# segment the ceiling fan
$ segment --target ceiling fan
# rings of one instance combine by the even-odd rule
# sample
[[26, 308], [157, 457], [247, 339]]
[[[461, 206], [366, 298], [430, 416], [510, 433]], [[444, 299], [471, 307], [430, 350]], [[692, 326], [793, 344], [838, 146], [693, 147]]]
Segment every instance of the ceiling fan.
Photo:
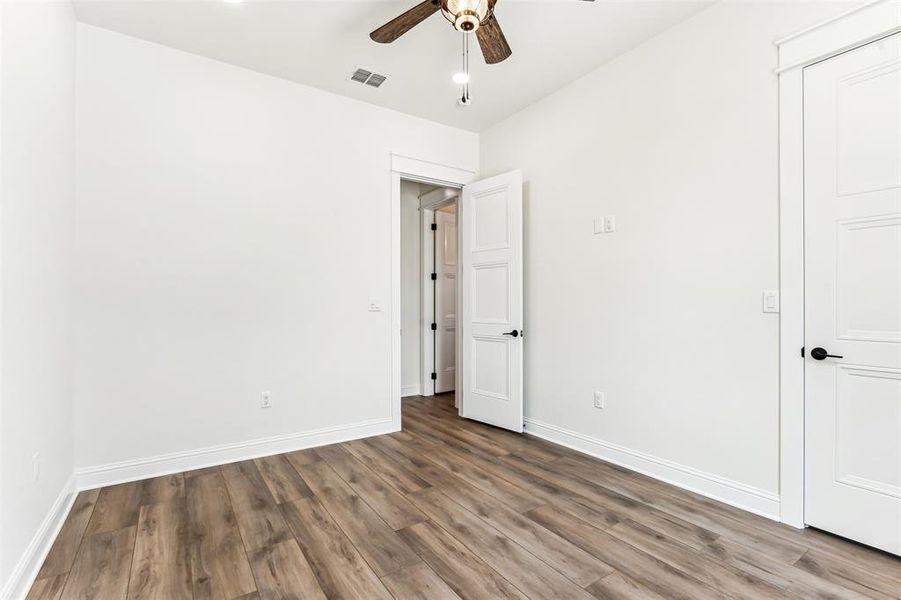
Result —
[[372, 32], [369, 38], [380, 43], [391, 43], [433, 14], [440, 11], [456, 30], [463, 32], [475, 32], [486, 63], [495, 64], [503, 61], [511, 55], [512, 51], [494, 14], [494, 10], [497, 0], [426, 0]]

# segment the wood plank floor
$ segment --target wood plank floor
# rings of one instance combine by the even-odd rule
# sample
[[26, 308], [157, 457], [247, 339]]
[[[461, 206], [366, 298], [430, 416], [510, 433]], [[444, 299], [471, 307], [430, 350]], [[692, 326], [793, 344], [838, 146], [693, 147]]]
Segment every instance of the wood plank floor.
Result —
[[799, 531], [549, 443], [461, 419], [455, 415], [452, 395], [404, 400], [403, 432], [80, 493], [27, 599], [139, 599], [436, 598], [689, 598], [901, 598], [901, 559], [815, 530]]

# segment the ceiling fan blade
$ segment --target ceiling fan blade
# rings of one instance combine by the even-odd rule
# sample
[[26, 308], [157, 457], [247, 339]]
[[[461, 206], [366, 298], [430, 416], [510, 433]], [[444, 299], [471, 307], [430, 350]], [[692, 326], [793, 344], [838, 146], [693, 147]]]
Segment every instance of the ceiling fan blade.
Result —
[[491, 64], [495, 64], [503, 61], [511, 55], [512, 51], [495, 16], [492, 15], [488, 21], [477, 29], [476, 34], [486, 63]]
[[439, 10], [440, 2], [435, 2], [432, 0], [426, 0], [377, 29], [370, 34], [370, 38], [374, 41], [380, 43], [391, 43], [407, 32], [412, 28]]

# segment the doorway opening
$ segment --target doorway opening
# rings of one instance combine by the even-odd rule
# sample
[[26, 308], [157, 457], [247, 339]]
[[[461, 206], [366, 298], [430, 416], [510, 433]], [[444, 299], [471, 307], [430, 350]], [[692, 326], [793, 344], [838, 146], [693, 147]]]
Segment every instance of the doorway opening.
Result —
[[[423, 256], [431, 257], [435, 247], [431, 225], [443, 217], [425, 211], [453, 214], [456, 236], [449, 236], [447, 243], [456, 245], [453, 333], [455, 403], [460, 416], [522, 433], [523, 429], [523, 289], [522, 172], [512, 171], [476, 181], [473, 173], [433, 163], [392, 154], [391, 231], [391, 344], [389, 354], [391, 419], [394, 430], [401, 431], [402, 396], [434, 392], [437, 379], [433, 332], [438, 329], [434, 308], [426, 296], [436, 288], [422, 285], [424, 277], [412, 284], [403, 285], [403, 280], [416, 281], [409, 274], [423, 271]], [[415, 199], [419, 199], [419, 265], [417, 270], [416, 236], [408, 234], [417, 220]], [[440, 210], [457, 196], [456, 211]], [[427, 281], [437, 281], [438, 273], [432, 269]], [[417, 294], [420, 299], [418, 316], [413, 308]], [[426, 235], [421, 235], [426, 222], [430, 226]], [[420, 377], [415, 376], [418, 354]], [[415, 334], [427, 324], [425, 335]], [[406, 326], [402, 314], [407, 313]]]
[[458, 238], [457, 206], [460, 189], [401, 180], [401, 330], [402, 396], [449, 394], [457, 388], [458, 340], [457, 314], [459, 277], [457, 256]]

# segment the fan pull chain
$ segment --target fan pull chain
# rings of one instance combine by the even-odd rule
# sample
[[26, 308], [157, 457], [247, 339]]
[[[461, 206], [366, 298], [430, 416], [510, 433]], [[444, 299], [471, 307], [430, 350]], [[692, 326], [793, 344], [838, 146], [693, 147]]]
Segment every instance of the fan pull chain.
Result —
[[471, 103], [470, 88], [471, 78], [469, 64], [469, 44], [470, 36], [469, 32], [463, 32], [463, 72], [466, 76], [466, 81], [463, 86], [463, 94], [459, 102], [461, 106], [467, 106]]

